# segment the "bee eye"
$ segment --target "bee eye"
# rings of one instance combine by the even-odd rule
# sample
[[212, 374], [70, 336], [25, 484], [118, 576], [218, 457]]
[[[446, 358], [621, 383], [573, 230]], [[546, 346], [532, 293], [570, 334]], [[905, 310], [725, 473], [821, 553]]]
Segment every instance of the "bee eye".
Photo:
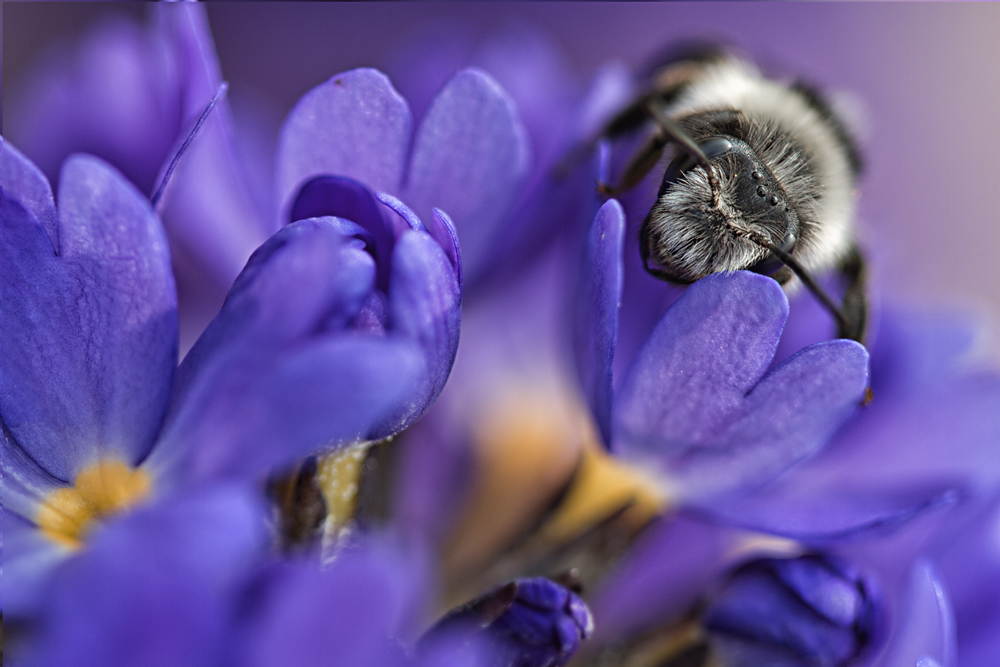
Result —
[[[696, 158], [688, 153], [682, 151], [669, 165], [663, 179], [660, 194], [662, 195], [665, 190], [685, 173], [698, 165]], [[699, 146], [707, 158], [712, 159], [719, 157], [733, 150], [733, 144], [727, 139], [723, 137], [715, 137], [699, 144]]]

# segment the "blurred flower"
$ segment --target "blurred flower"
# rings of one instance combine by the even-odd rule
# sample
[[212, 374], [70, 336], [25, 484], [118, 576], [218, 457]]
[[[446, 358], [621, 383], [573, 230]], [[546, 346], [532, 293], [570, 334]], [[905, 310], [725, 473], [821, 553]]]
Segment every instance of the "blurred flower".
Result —
[[485, 664], [500, 667], [560, 667], [572, 658], [584, 640], [593, 632], [593, 620], [587, 607], [576, 594], [552, 580], [538, 577], [515, 580], [450, 612], [421, 638], [421, 651], [433, 650], [440, 643], [479, 639], [489, 652]]
[[452, 264], [426, 233], [403, 233], [393, 258], [389, 310], [395, 326], [374, 336], [364, 308], [371, 303], [378, 262], [365, 252], [354, 224], [331, 218], [301, 221], [278, 232], [257, 251], [233, 287], [227, 302], [173, 379], [177, 352], [175, 297], [163, 231], [145, 199], [115, 171], [94, 157], [74, 156], [63, 167], [58, 210], [42, 174], [6, 142], [0, 156], [4, 232], [0, 331], [0, 413], [3, 419], [3, 487], [8, 609], [28, 613], [51, 566], [79, 547], [105, 518], [200, 480], [224, 477], [256, 477], [325, 445], [383, 436], [414, 416], [436, 384], [444, 382], [435, 352], [446, 345], [433, 336], [442, 329], [436, 304], [444, 282], [457, 302], [457, 281]]
[[[116, 167], [144, 193], [152, 194], [162, 168], [188, 134], [190, 126], [219, 88], [222, 76], [204, 9], [199, 3], [151, 3], [149, 24], [143, 27], [121, 16], [106, 19], [87, 33], [80, 44], [50, 53], [29, 77], [31, 83], [12, 112], [9, 132], [52, 182], [57, 184], [60, 166], [71, 153], [86, 152], [103, 158]], [[228, 100], [221, 99], [177, 169], [159, 211], [166, 226], [179, 293], [182, 348], [185, 352], [220, 306], [227, 291], [253, 250], [275, 230], [269, 203], [258, 196], [268, 188], [251, 186], [247, 165], [242, 161]]]

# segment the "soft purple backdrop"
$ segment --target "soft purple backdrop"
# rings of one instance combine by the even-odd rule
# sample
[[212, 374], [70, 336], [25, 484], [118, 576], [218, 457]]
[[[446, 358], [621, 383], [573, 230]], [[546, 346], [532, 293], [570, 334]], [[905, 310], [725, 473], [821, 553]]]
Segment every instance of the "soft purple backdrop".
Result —
[[[532, 21], [550, 32], [566, 51], [571, 66], [584, 82], [599, 64], [615, 57], [636, 68], [662, 46], [678, 39], [705, 37], [733, 42], [764, 62], [856, 96], [865, 110], [864, 154], [868, 165], [860, 189], [860, 233], [875, 250], [880, 284], [887, 294], [923, 303], [984, 310], [995, 323], [1000, 319], [1000, 222], [995, 201], [998, 185], [996, 155], [1000, 154], [1000, 80], [995, 71], [1000, 58], [1000, 6], [992, 4], [787, 4], [420, 3], [358, 4], [292, 3], [212, 3], [207, 6], [225, 77], [230, 81], [234, 105], [251, 96], [266, 100], [279, 120], [301, 94], [336, 72], [363, 65], [390, 69], [399, 44], [434, 22], [449, 20], [478, 35], [508, 20]], [[27, 68], [49, 45], [84, 31], [101, 13], [122, 12], [142, 16], [143, 5], [88, 3], [7, 3], [3, 3], [5, 135], [17, 144], [17, 117], [11, 114]], [[996, 338], [988, 348], [1000, 352]]]

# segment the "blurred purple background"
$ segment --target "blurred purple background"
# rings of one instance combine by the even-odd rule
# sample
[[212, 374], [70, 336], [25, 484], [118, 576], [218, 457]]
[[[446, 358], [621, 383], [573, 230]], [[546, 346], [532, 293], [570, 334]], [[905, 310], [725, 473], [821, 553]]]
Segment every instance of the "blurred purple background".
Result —
[[[238, 110], [241, 97], [265, 101], [276, 123], [302, 93], [339, 71], [360, 66], [376, 66], [390, 71], [400, 44], [420, 36], [429, 26], [447, 20], [477, 36], [509, 21], [528, 21], [548, 31], [565, 52], [569, 67], [584, 84], [598, 65], [612, 58], [638, 68], [661, 47], [678, 39], [718, 38], [737, 45], [763, 62], [806, 77], [823, 86], [852, 93], [865, 111], [863, 145], [867, 166], [860, 191], [860, 235], [876, 253], [878, 279], [885, 294], [912, 302], [979, 310], [1000, 324], [1000, 226], [997, 157], [1000, 153], [1000, 4], [775, 4], [431, 3], [347, 4], [303, 3], [212, 3], [208, 12], [223, 70]], [[8, 3], [3, 4], [4, 134], [17, 144], [16, 102], [30, 65], [54, 43], [72, 40], [105, 13], [145, 14], [143, 4], [89, 3]], [[996, 337], [985, 345], [995, 354], [1000, 352]]]

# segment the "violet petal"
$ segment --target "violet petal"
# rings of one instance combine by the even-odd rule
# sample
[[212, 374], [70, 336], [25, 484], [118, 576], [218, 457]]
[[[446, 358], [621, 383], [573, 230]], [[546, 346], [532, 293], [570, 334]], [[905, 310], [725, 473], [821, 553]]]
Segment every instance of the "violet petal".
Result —
[[0, 190], [5, 191], [8, 197], [16, 197], [18, 203], [44, 227], [54, 248], [59, 249], [58, 231], [58, 218], [52, 193], [48, 180], [36, 166], [16, 149], [12, 144], [0, 137]]
[[253, 495], [234, 487], [216, 487], [189, 493], [109, 523], [91, 539], [88, 549], [57, 572], [48, 590], [48, 599], [34, 646], [38, 651], [28, 665], [91, 667], [190, 665], [204, 667], [220, 664], [226, 620], [233, 611], [230, 593], [265, 546], [264, 509]]
[[67, 481], [98, 456], [115, 455], [136, 464], [151, 447], [165, 409], [177, 353], [176, 298], [167, 247], [160, 225], [144, 198], [119, 175], [95, 157], [76, 156], [64, 165], [59, 201], [61, 250], [57, 257], [43, 229], [24, 215], [15, 215], [5, 190], [2, 282], [3, 317], [0, 321], [0, 353], [2, 357], [0, 405], [4, 420], [19, 445], [50, 474]]
[[461, 244], [466, 271], [474, 272], [489, 258], [492, 244], [503, 231], [500, 227], [516, 203], [531, 166], [529, 141], [512, 100], [492, 78], [479, 70], [463, 70], [452, 78], [434, 100], [417, 133], [403, 198], [424, 221], [430, 219], [432, 206], [445, 210], [454, 221]]
[[389, 293], [391, 326], [394, 332], [410, 337], [420, 345], [426, 357], [427, 372], [424, 387], [414, 399], [412, 409], [401, 415], [397, 430], [410, 423], [437, 397], [449, 375], [457, 351], [461, 318], [461, 292], [449, 258], [433, 238], [425, 233], [409, 231], [398, 240], [393, 256], [391, 285]]
[[383, 291], [387, 291], [391, 256], [396, 234], [383, 206], [375, 194], [361, 183], [351, 178], [340, 176], [319, 176], [305, 183], [299, 191], [291, 206], [291, 221], [324, 216], [333, 216], [352, 221], [366, 230], [375, 243], [367, 248], [374, 258], [378, 269], [378, 285]]
[[776, 281], [743, 271], [729, 275], [715, 274], [694, 283], [668, 311], [632, 361], [615, 401], [615, 435], [625, 455], [654, 458], [680, 481], [689, 497], [703, 496], [762, 483], [819, 448], [862, 399], [868, 376], [868, 357], [863, 347], [850, 341], [831, 341], [810, 346], [764, 375], [774, 353], [787, 311], [787, 301]]
[[426, 373], [423, 355], [409, 340], [343, 332], [298, 347], [270, 359], [245, 348], [214, 361], [192, 385], [149, 464], [154, 468], [172, 463], [168, 454], [181, 451], [189, 456], [192, 473], [195, 477], [257, 476], [276, 466], [290, 463], [324, 446], [369, 439], [387, 430], [387, 424], [396, 420], [398, 414], [408, 409], [413, 395]]
[[605, 445], [611, 446], [612, 364], [617, 336], [618, 312], [622, 292], [623, 278], [622, 252], [625, 226], [624, 212], [616, 200], [611, 199], [599, 210], [585, 242], [581, 284], [577, 297], [574, 343], [577, 368], [585, 397], [593, 413]]
[[407, 103], [393, 88], [387, 77], [374, 69], [357, 69], [337, 75], [308, 92], [294, 107], [285, 121], [279, 137], [277, 183], [279, 201], [284, 212], [303, 183], [316, 176], [325, 174], [349, 176], [376, 191], [399, 192], [411, 130], [411, 117]]
[[[934, 566], [922, 559], [913, 566], [907, 591], [897, 610], [899, 617], [894, 625], [893, 634], [886, 649], [876, 663], [876, 667], [911, 667], [924, 664], [936, 664], [942, 667], [954, 667], [956, 650], [955, 621], [948, 596]], [[928, 658], [935, 662], [926, 662]]]

